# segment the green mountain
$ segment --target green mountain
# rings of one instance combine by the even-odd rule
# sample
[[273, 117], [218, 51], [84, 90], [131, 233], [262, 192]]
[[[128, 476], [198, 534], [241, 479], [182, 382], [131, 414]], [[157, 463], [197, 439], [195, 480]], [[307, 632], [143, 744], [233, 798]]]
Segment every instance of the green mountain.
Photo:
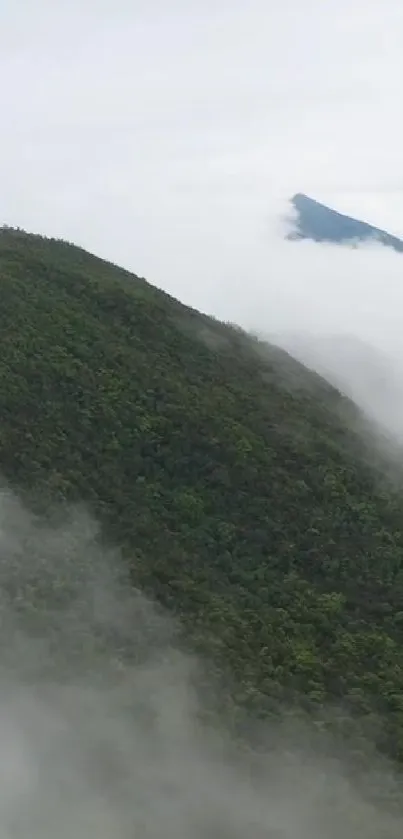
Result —
[[347, 738], [375, 731], [378, 748], [402, 761], [403, 755], [403, 500], [398, 488], [381, 479], [372, 456], [356, 430], [361, 420], [354, 406], [323, 380], [276, 347], [253, 340], [244, 333], [193, 311], [138, 277], [66, 243], [3, 228], [0, 232], [0, 471], [27, 498], [80, 500], [87, 503], [104, 525], [106, 535], [120, 545], [131, 564], [133, 581], [178, 616], [193, 647], [207, 655], [231, 687], [226, 700], [228, 714], [241, 721], [243, 709], [264, 716], [286, 707], [319, 717], [331, 702], [341, 709], [336, 724]]

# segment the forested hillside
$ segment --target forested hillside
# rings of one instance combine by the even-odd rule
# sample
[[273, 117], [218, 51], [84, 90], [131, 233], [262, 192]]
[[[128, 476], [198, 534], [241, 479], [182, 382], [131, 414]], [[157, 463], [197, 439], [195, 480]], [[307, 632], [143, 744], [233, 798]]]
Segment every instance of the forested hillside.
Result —
[[0, 234], [0, 468], [7, 480], [36, 499], [58, 498], [85, 501], [104, 524], [106, 534], [123, 548], [132, 565], [133, 580], [181, 618], [192, 643], [232, 679], [231, 703], [262, 715], [293, 705], [316, 714], [334, 700], [346, 709], [345, 732], [350, 736], [349, 713], [356, 718], [356, 731], [375, 731], [379, 748], [403, 761], [403, 501], [398, 491], [380, 481], [358, 436], [356, 409], [327, 384], [278, 349], [252, 341], [240, 331], [193, 312], [139, 278], [67, 244], [3, 228]]

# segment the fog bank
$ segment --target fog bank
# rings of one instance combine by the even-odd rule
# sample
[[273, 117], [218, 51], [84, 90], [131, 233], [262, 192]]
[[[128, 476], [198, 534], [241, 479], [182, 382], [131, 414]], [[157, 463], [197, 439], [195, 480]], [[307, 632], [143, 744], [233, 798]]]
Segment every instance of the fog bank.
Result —
[[373, 839], [401, 837], [402, 822], [362, 800], [352, 788], [341, 765], [302, 750], [294, 735], [262, 729], [262, 742], [277, 741], [254, 761], [241, 756], [227, 739], [203, 724], [197, 688], [197, 664], [178, 650], [175, 627], [157, 608], [129, 586], [120, 556], [102, 548], [98, 528], [82, 510], [70, 510], [52, 524], [31, 515], [11, 493], [3, 489], [0, 495], [0, 725], [2, 744], [0, 755], [0, 837], [11, 839], [58, 837], [62, 839], [137, 837], [144, 839], [204, 837], [299, 839]]

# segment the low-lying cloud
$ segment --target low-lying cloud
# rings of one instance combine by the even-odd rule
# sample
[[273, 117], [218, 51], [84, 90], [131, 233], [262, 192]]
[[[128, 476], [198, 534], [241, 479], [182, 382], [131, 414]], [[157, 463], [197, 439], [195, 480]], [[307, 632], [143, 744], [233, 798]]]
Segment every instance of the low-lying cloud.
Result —
[[223, 268], [220, 282], [213, 274], [214, 281], [195, 285], [194, 291], [188, 290], [186, 299], [226, 320], [233, 321], [288, 350], [305, 363], [325, 376], [351, 398], [396, 439], [403, 440], [403, 256], [375, 243], [362, 245], [357, 248], [305, 241], [289, 242], [282, 239], [287, 227], [280, 223], [288, 205], [281, 201], [275, 203], [267, 217], [266, 241], [247, 228], [243, 239], [240, 231], [235, 231], [230, 261], [236, 263], [236, 270]]
[[[5, 839], [45, 839], [56, 835], [62, 839], [127, 839], [196, 838], [271, 839], [373, 839], [401, 837], [402, 821], [362, 799], [353, 788], [340, 764], [301, 750], [295, 737], [278, 732], [276, 744], [254, 758], [243, 756], [225, 737], [203, 723], [197, 687], [197, 663], [178, 650], [175, 625], [142, 595], [131, 588], [118, 555], [101, 547], [102, 540], [95, 524], [81, 510], [66, 511], [52, 522], [36, 518], [5, 488], [0, 495], [0, 735], [0, 836]], [[276, 739], [262, 728], [261, 742]]]

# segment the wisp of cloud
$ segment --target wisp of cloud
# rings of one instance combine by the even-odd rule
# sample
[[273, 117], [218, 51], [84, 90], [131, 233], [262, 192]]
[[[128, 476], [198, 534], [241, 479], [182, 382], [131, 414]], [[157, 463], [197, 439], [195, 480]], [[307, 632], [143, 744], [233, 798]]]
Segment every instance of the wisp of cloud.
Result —
[[300, 751], [290, 736], [279, 735], [280, 747], [262, 752], [255, 764], [232, 748], [226, 738], [203, 722], [197, 690], [197, 664], [177, 649], [175, 628], [169, 618], [130, 585], [117, 552], [103, 549], [99, 530], [83, 511], [75, 509], [54, 520], [35, 517], [4, 486], [0, 495], [0, 734], [0, 839], [28, 839], [58, 837], [62, 839], [164, 839], [242, 839], [340, 839], [396, 839], [401, 836], [402, 823], [359, 797], [339, 766]]
[[284, 237], [287, 227], [280, 221], [288, 210], [286, 202], [276, 200], [267, 214], [266, 239], [247, 228], [244, 237], [238, 229], [234, 235], [231, 258], [236, 264], [236, 271], [226, 272], [223, 259], [221, 281], [197, 286], [194, 296], [201, 308], [233, 322], [284, 348], [301, 361], [321, 374], [359, 405], [367, 415], [401, 443], [403, 439], [403, 255], [375, 243], [361, 245], [357, 248], [305, 241], [289, 242]]

